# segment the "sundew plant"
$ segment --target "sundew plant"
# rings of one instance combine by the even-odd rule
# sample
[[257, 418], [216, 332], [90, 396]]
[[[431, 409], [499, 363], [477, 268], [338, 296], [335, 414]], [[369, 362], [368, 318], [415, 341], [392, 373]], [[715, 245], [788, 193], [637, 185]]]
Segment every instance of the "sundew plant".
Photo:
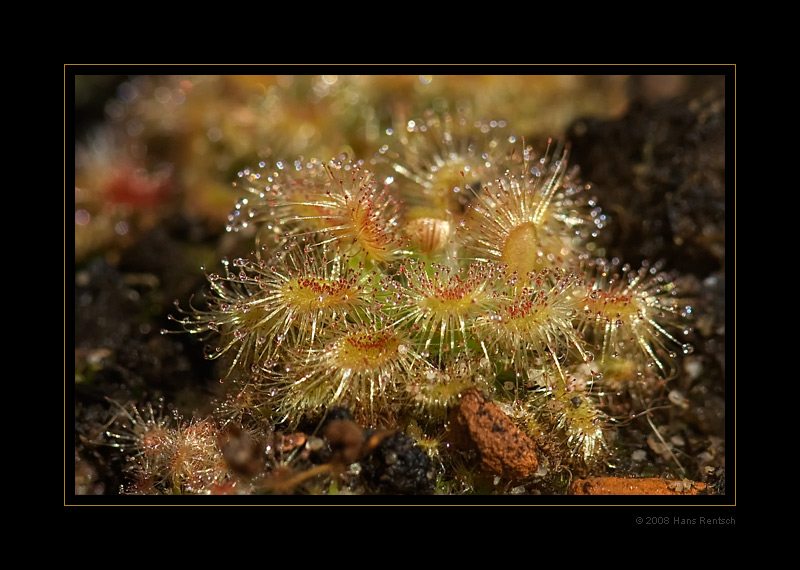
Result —
[[[378, 447], [381, 438], [400, 433], [427, 455], [430, 492], [445, 492], [459, 463], [447, 455], [448, 416], [466, 391], [478, 391], [505, 412], [524, 433], [543, 444], [550, 468], [582, 473], [614, 457], [615, 435], [631, 419], [614, 417], [607, 402], [626, 397], [643, 411], [676, 375], [681, 355], [691, 352], [692, 303], [681, 295], [674, 276], [657, 259], [635, 267], [607, 255], [597, 239], [612, 220], [602, 207], [602, 191], [583, 181], [566, 144], [555, 141], [536, 149], [503, 120], [482, 120], [467, 113], [430, 112], [388, 130], [385, 143], [368, 156], [288, 157], [258, 163], [238, 173], [226, 230], [249, 243], [250, 254], [205, 267], [208, 284], [204, 296], [176, 301], [177, 308], [164, 332], [195, 335], [206, 347], [206, 358], [216, 361], [225, 392], [217, 407], [218, 423], [194, 422], [173, 429], [153, 412], [127, 411], [128, 425], [116, 438], [137, 447], [137, 492], [206, 493], [237, 481], [244, 492], [294, 491], [313, 481], [325, 481], [303, 492], [332, 493], [355, 461]], [[302, 446], [289, 446], [253, 470], [232, 459], [231, 444], [269, 433], [309, 433], [342, 417], [360, 427], [357, 452], [336, 454], [324, 470], [301, 463]]]

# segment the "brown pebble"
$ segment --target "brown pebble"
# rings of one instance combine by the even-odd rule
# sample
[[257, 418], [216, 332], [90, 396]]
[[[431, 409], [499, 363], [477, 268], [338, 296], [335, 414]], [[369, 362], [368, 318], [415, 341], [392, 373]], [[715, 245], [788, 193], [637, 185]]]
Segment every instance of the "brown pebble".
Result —
[[277, 449], [283, 453], [287, 453], [305, 444], [308, 436], [301, 432], [294, 432], [296, 433], [284, 434], [278, 434], [277, 443]]
[[482, 470], [489, 475], [498, 476], [513, 481], [521, 480], [534, 474], [538, 469], [537, 447], [533, 441], [523, 432], [517, 428], [506, 414], [484, 396], [475, 390], [467, 390], [461, 397], [460, 405], [451, 412], [449, 439], [453, 445], [466, 449], [477, 449], [480, 456]]
[[570, 487], [571, 494], [576, 495], [696, 495], [706, 490], [707, 484], [686, 479], [680, 480], [672, 480], [657, 478], [631, 478], [609, 477], [598, 477], [592, 478], [575, 480]]
[[329, 440], [335, 461], [348, 465], [356, 461], [361, 457], [364, 444], [364, 433], [362, 428], [354, 422], [349, 420], [334, 420], [329, 422], [325, 429], [325, 437]]

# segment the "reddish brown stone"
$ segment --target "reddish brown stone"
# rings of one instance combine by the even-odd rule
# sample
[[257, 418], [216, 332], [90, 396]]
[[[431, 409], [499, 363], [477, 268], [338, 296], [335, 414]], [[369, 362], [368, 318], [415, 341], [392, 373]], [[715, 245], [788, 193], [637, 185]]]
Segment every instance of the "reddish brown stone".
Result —
[[276, 447], [283, 453], [287, 453], [305, 444], [308, 436], [301, 432], [294, 432], [296, 433], [284, 434], [279, 434]]
[[450, 415], [450, 430], [449, 437], [452, 444], [465, 449], [476, 449], [480, 456], [482, 470], [489, 475], [498, 476], [512, 481], [524, 479], [537, 471], [538, 467], [537, 449], [535, 443], [523, 432], [518, 429], [507, 415], [484, 396], [475, 390], [469, 390], [462, 395], [460, 404]]
[[592, 478], [575, 480], [570, 487], [571, 494], [578, 495], [696, 495], [706, 490], [706, 484], [688, 480], [672, 480], [657, 478], [639, 478], [598, 477]]

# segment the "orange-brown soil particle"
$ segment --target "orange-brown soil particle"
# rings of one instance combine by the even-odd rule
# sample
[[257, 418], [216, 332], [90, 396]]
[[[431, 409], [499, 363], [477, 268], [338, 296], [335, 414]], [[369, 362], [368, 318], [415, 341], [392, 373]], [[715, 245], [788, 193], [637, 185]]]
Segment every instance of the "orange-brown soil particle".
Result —
[[534, 442], [524, 433], [517, 428], [506, 414], [484, 396], [475, 390], [469, 390], [462, 394], [460, 405], [451, 412], [449, 439], [455, 445], [464, 449], [476, 449], [480, 457], [481, 468], [487, 474], [504, 478], [513, 481], [525, 479], [535, 473], [538, 468], [537, 448]]
[[688, 480], [672, 480], [657, 478], [639, 478], [598, 477], [592, 478], [575, 480], [570, 487], [571, 494], [578, 495], [696, 495], [706, 490], [706, 484]]

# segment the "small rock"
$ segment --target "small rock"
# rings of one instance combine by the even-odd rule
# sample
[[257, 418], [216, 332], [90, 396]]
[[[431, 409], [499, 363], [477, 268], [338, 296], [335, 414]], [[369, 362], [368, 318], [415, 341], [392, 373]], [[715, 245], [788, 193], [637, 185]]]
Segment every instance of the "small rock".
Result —
[[707, 490], [707, 484], [686, 479], [680, 480], [670, 480], [658, 478], [641, 478], [597, 477], [593, 478], [575, 480], [570, 487], [570, 493], [574, 495], [696, 495]]
[[466, 449], [476, 449], [480, 456], [481, 468], [486, 474], [514, 481], [524, 479], [535, 474], [539, 466], [536, 444], [524, 433], [517, 428], [506, 414], [484, 396], [475, 390], [468, 390], [462, 396], [460, 405], [451, 412], [449, 437], [453, 445]]

